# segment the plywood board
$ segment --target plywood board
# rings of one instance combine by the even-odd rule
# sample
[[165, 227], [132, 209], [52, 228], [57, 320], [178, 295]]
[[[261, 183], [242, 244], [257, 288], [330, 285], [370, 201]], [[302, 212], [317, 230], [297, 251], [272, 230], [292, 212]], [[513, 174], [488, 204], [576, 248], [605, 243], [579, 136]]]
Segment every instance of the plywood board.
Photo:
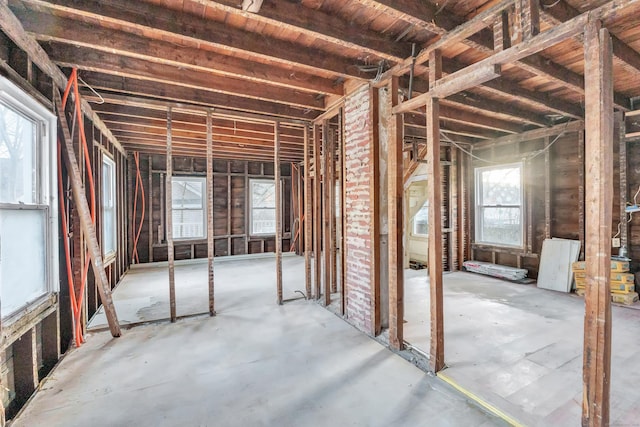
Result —
[[571, 289], [572, 279], [571, 263], [577, 261], [581, 245], [579, 241], [553, 238], [554, 239], [546, 239], [543, 243], [537, 287], [541, 288], [568, 293]]

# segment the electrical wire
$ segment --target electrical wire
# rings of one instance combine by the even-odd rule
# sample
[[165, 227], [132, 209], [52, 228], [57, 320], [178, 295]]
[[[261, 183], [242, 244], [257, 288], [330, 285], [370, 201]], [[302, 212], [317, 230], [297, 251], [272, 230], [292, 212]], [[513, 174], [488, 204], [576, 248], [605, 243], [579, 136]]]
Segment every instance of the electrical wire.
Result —
[[97, 96], [100, 98], [100, 102], [92, 102], [98, 105], [101, 105], [105, 103], [105, 101], [103, 97], [92, 87], [88, 84], [79, 76], [78, 75], [78, 80], [92, 92]]

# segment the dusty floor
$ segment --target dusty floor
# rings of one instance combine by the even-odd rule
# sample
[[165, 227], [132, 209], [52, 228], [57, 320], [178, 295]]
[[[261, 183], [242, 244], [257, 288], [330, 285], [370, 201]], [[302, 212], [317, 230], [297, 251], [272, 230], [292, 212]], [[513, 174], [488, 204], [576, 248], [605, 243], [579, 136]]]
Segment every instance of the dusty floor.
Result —
[[[159, 323], [126, 330], [121, 338], [112, 339], [107, 331], [92, 334], [85, 345], [67, 355], [20, 417], [13, 423], [13, 427], [134, 426], [138, 427], [191, 426], [478, 426], [503, 425], [500, 421], [485, 413], [441, 381], [426, 374], [366, 336], [314, 302], [302, 300], [276, 306], [272, 259], [219, 263], [216, 273], [216, 318], [207, 316], [183, 319], [175, 323]], [[285, 295], [293, 295], [302, 282], [295, 272], [304, 265], [302, 258], [285, 258]], [[197, 266], [179, 266], [180, 275], [194, 274], [206, 283], [206, 265], [201, 263], [199, 272]], [[148, 271], [129, 286], [150, 286], [159, 272]], [[164, 286], [166, 276], [158, 279]]]
[[[445, 297], [445, 360], [449, 368], [442, 372], [464, 387], [528, 425], [549, 426], [580, 426], [582, 396], [582, 359], [584, 300], [576, 296], [538, 289], [533, 285], [520, 285], [469, 273], [458, 272], [444, 275]], [[613, 307], [612, 373], [611, 388], [611, 426], [640, 426], [640, 370], [636, 368], [640, 362], [640, 311], [631, 308]], [[429, 298], [427, 270], [405, 272], [405, 340], [428, 353], [429, 331]]]

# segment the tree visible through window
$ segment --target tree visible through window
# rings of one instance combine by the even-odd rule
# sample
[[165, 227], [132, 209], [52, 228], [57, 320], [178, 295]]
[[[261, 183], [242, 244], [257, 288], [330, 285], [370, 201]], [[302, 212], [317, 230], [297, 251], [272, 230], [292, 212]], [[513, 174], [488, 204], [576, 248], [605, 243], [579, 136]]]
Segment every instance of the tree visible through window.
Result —
[[205, 205], [206, 184], [204, 178], [194, 177], [174, 177], [172, 180], [172, 213], [173, 239], [200, 239], [206, 237], [205, 218], [206, 220]]
[[276, 214], [275, 191], [275, 181], [269, 180], [250, 180], [251, 209], [251, 234], [256, 235], [275, 234], [276, 230]]
[[511, 246], [522, 246], [523, 241], [522, 204], [523, 197], [522, 192], [522, 163], [492, 167], [476, 168], [475, 172], [476, 184], [476, 242], [481, 243]]

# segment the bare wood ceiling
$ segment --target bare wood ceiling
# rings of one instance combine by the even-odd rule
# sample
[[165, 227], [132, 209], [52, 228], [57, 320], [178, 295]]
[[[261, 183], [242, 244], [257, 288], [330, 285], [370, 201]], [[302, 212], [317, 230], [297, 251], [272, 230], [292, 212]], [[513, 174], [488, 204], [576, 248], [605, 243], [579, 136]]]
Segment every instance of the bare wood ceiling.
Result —
[[[344, 93], [346, 82], [372, 80], [378, 73], [408, 59], [414, 42], [420, 50], [498, 1], [331, 0], [265, 0], [259, 14], [241, 11], [240, 0], [109, 0], [11, 0], [7, 2], [26, 30], [37, 39], [52, 59], [66, 71], [76, 66], [84, 83], [100, 94], [104, 103], [93, 108], [127, 149], [161, 153], [164, 149], [167, 106], [176, 108], [173, 138], [176, 152], [203, 156], [205, 128], [203, 115], [192, 110], [207, 108], [258, 114], [289, 120], [312, 120]], [[584, 104], [582, 39], [575, 38], [502, 68], [502, 77], [442, 100], [442, 130], [472, 143], [553, 124], [557, 119], [582, 118]], [[614, 36], [616, 105], [628, 110], [631, 98], [640, 96], [640, 17], [618, 15], [605, 23]], [[273, 157], [273, 124], [245, 117], [225, 118], [221, 112], [214, 123], [215, 155], [268, 160]], [[443, 71], [447, 75], [487, 57], [494, 52], [494, 33], [489, 27], [443, 50]], [[542, 31], [602, 4], [607, 1], [541, 0]], [[287, 161], [303, 159], [302, 127], [293, 125], [282, 127], [282, 158]], [[424, 137], [420, 113], [406, 115], [406, 136]], [[414, 94], [428, 90], [426, 66], [417, 67]], [[88, 89], [84, 92], [90, 101], [100, 100]]]

